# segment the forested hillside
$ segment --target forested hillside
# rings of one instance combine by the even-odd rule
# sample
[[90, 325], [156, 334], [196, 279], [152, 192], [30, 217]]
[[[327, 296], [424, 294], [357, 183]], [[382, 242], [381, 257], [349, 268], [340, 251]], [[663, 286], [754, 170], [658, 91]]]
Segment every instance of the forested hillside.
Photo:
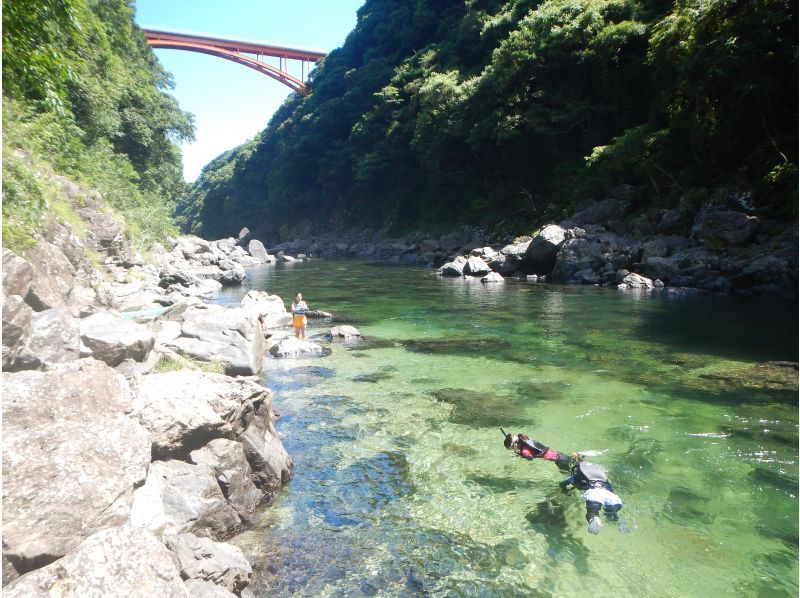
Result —
[[125, 0], [4, 0], [3, 13], [3, 244], [18, 249], [28, 246], [53, 193], [38, 172], [49, 169], [100, 191], [111, 206], [124, 215], [133, 241], [144, 248], [154, 240], [177, 232], [172, 219], [176, 198], [184, 192], [180, 152], [173, 142], [193, 137], [192, 117], [181, 111], [172, 97], [164, 92], [171, 87], [170, 77], [159, 65], [140, 30], [133, 23], [133, 7]]
[[230, 235], [244, 225], [264, 229], [308, 220], [320, 229], [365, 225], [400, 231], [420, 227], [435, 231], [456, 223], [491, 225], [502, 219], [530, 226], [567, 213], [577, 202], [623, 182], [640, 187], [642, 205], [673, 206], [687, 188], [728, 185], [750, 191], [757, 206], [771, 205], [783, 218], [796, 218], [797, 166], [797, 5], [791, 0], [677, 0], [367, 0], [359, 12], [357, 25], [342, 47], [330, 53], [313, 74], [309, 98], [290, 97], [259, 137], [211, 162], [178, 208], [178, 218], [185, 229], [212, 237]]

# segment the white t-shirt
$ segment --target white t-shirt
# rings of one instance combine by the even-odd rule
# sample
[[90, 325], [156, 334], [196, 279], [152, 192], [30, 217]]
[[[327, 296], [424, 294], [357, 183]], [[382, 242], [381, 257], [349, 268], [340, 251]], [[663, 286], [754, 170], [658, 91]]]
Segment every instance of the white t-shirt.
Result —
[[302, 300], [298, 303], [293, 302], [291, 306], [291, 310], [294, 314], [303, 315], [308, 308], [308, 307], [305, 301]]

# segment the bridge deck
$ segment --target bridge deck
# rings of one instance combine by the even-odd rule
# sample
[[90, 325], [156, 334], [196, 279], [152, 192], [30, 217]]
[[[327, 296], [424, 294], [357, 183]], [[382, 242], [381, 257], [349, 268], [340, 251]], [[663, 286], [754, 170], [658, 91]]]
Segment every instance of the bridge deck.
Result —
[[151, 45], [169, 44], [170, 42], [185, 43], [195, 43], [215, 47], [232, 52], [254, 54], [261, 56], [266, 56], [308, 61], [316, 61], [322, 58], [327, 54], [317, 51], [299, 49], [246, 41], [239, 41], [207, 36], [167, 32], [153, 29], [142, 29]]

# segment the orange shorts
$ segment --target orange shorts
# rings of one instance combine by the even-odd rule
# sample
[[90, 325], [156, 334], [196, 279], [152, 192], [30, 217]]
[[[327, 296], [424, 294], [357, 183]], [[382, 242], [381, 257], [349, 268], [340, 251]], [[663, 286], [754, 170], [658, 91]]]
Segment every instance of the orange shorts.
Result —
[[293, 326], [297, 328], [304, 326], [306, 323], [306, 316], [302, 314], [293, 314]]

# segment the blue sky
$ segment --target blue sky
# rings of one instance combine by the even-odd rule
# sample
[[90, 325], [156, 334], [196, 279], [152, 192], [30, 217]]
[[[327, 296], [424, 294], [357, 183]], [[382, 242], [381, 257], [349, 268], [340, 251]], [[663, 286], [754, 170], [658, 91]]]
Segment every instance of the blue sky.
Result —
[[[196, 142], [182, 146], [185, 179], [190, 182], [195, 179], [204, 165], [221, 153], [246, 141], [264, 128], [272, 115], [290, 92], [289, 88], [255, 71], [226, 60], [191, 52], [171, 50], [154, 50], [161, 64], [173, 74], [175, 82], [173, 93], [182, 108], [195, 115]], [[364, 0], [168, 0], [136, 0], [136, 21], [141, 26], [164, 30], [205, 34], [233, 39], [260, 41], [288, 47], [328, 51], [341, 46], [356, 23], [356, 12]]]

